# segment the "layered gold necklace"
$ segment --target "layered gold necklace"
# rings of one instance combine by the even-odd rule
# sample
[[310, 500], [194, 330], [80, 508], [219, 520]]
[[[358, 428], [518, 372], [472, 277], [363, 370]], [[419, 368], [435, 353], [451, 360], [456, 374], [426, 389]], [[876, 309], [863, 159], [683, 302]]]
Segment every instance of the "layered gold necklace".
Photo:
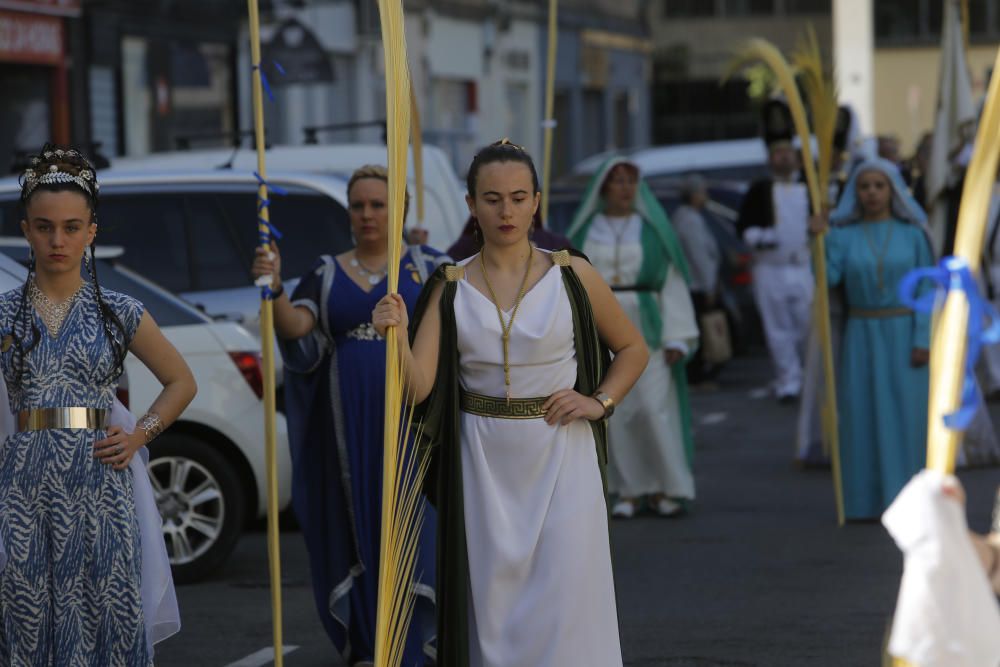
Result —
[[532, 264], [534, 246], [529, 243], [529, 254], [521, 284], [509, 320], [505, 320], [503, 312], [489, 279], [484, 257], [484, 251], [480, 252], [480, 263], [484, 279], [492, 301], [496, 309], [501, 328], [502, 336], [504, 376], [506, 393], [506, 399], [509, 405], [511, 398], [511, 384], [509, 354], [509, 343], [511, 330], [520, 305], [526, 293], [527, 283]]

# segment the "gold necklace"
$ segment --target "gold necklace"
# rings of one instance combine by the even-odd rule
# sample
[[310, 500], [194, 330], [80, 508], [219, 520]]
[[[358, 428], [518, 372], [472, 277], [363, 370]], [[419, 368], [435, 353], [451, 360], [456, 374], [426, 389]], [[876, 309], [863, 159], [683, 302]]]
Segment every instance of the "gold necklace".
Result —
[[624, 222], [618, 223], [611, 223], [612, 217], [606, 216], [608, 224], [615, 238], [614, 259], [614, 274], [610, 283], [614, 286], [620, 285], [621, 279], [620, 259], [621, 245], [624, 236], [629, 227], [631, 216], [624, 218]]
[[513, 324], [520, 305], [526, 293], [527, 282], [532, 264], [533, 254], [533, 245], [529, 244], [529, 255], [520, 287], [519, 292], [514, 304], [509, 321], [505, 321], [501, 307], [488, 277], [483, 251], [480, 252], [480, 261], [484, 279], [492, 301], [496, 309], [501, 326], [502, 335], [504, 372], [506, 395], [506, 399], [509, 405], [511, 398], [511, 385], [509, 355], [509, 339]]
[[881, 249], [877, 249], [867, 226], [872, 223], [863, 222], [864, 227], [862, 227], [865, 238], [876, 260], [876, 272], [878, 288], [880, 295], [884, 290], [884, 260], [893, 231], [893, 227], [890, 222]]

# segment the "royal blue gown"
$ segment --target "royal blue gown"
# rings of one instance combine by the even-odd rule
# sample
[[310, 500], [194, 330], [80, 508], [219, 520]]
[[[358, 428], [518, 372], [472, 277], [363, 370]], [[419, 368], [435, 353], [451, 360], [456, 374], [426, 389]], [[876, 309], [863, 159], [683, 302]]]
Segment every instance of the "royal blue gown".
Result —
[[846, 518], [878, 518], [910, 478], [923, 468], [926, 457], [927, 408], [929, 375], [927, 366], [912, 367], [911, 350], [929, 347], [929, 316], [904, 312], [897, 293], [898, 284], [909, 271], [934, 263], [927, 239], [921, 227], [894, 220], [876, 222], [860, 222], [830, 229], [826, 243], [828, 280], [831, 287], [843, 285], [848, 312], [841, 347], [841, 358], [837, 378], [840, 447]]
[[[302, 280], [291, 297], [293, 304], [311, 309], [319, 323], [313, 334], [297, 341], [281, 343], [285, 365], [285, 395], [293, 469], [293, 507], [302, 528], [309, 553], [315, 599], [320, 617], [329, 637], [348, 664], [372, 660], [374, 647], [382, 496], [383, 431], [386, 345], [371, 326], [371, 312], [386, 292], [385, 278], [367, 293], [346, 274], [338, 262], [329, 258], [320, 261]], [[434, 561], [435, 516], [428, 505], [416, 569], [416, 603], [403, 664], [407, 667], [428, 664], [434, 653], [435, 622]], [[420, 272], [408, 253], [401, 260], [399, 291], [411, 310], [422, 288]], [[425, 247], [425, 276], [433, 272], [437, 253]]]

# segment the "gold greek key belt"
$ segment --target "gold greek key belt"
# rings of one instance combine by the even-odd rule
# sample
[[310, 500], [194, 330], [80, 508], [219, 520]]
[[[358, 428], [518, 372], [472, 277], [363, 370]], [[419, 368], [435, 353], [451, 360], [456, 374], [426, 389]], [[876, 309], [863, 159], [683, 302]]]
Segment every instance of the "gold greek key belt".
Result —
[[99, 430], [106, 428], [110, 415], [110, 410], [84, 407], [48, 407], [25, 410], [18, 413], [18, 431], [28, 431], [54, 429], [76, 429]]
[[509, 419], [535, 419], [544, 417], [546, 411], [542, 408], [548, 397], [536, 398], [513, 398], [509, 399], [492, 397], [462, 390], [460, 394], [460, 407], [462, 411], [479, 416]]
[[873, 309], [857, 308], [848, 308], [848, 317], [852, 318], [869, 319], [874, 319], [900, 317], [911, 315], [913, 311], [905, 307], [896, 307], [892, 308]]

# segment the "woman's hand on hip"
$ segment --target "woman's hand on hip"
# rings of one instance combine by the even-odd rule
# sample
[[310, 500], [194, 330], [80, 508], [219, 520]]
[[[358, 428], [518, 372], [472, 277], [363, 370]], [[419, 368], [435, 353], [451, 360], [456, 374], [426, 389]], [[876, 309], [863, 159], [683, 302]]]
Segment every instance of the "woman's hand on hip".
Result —
[[138, 430], [132, 434], [127, 434], [121, 426], [110, 426], [106, 431], [106, 437], [96, 442], [94, 446], [94, 456], [103, 464], [112, 466], [117, 470], [123, 470], [127, 468], [132, 458], [139, 449], [145, 445], [145, 436]]
[[406, 338], [408, 325], [408, 315], [406, 305], [402, 297], [398, 294], [388, 294], [377, 303], [372, 314], [372, 323], [379, 335], [385, 337], [389, 327], [396, 327], [397, 335], [401, 335], [401, 339]]
[[552, 394], [542, 406], [545, 413], [544, 421], [551, 425], [566, 425], [577, 419], [583, 419], [593, 421], [604, 418], [605, 412], [603, 405], [595, 398], [583, 395], [572, 389], [565, 389]]
[[915, 368], [926, 366], [929, 362], [929, 350], [924, 348], [913, 348], [911, 351], [911, 366]]

